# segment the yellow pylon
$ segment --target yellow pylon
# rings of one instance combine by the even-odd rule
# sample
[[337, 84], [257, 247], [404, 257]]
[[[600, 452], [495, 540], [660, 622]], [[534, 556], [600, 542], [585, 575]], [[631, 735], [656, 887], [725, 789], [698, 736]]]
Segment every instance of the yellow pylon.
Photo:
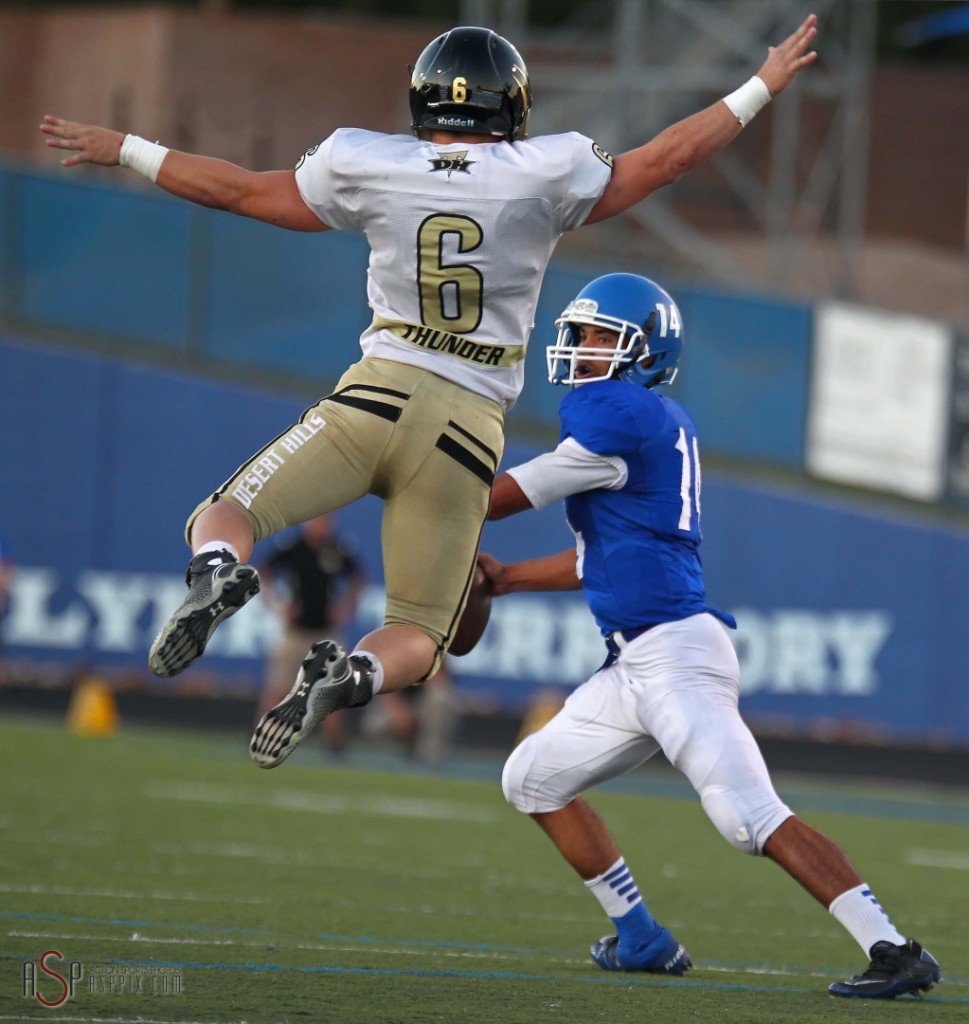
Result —
[[75, 684], [67, 714], [67, 722], [71, 731], [81, 736], [103, 736], [113, 734], [120, 723], [120, 719], [113, 691], [104, 679], [92, 675], [84, 675]]
[[564, 698], [561, 692], [553, 689], [539, 691], [532, 700], [523, 718], [515, 743], [519, 744], [528, 736], [539, 730], [561, 710], [564, 702]]

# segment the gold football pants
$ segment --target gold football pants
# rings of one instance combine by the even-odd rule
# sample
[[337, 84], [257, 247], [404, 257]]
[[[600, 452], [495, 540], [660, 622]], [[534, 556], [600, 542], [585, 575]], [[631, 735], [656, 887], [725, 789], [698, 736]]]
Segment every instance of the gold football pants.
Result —
[[237, 470], [223, 486], [192, 513], [186, 531], [200, 512], [214, 501], [229, 501], [249, 518], [256, 542], [295, 524], [343, 507], [369, 493], [383, 498], [382, 545], [387, 602], [385, 622], [414, 625], [433, 639], [438, 647], [437, 667], [449, 644], [467, 597], [481, 532], [489, 507], [491, 485], [503, 449], [503, 412], [496, 403], [423, 369], [389, 360], [366, 358], [346, 371], [334, 392], [304, 412], [300, 418]]

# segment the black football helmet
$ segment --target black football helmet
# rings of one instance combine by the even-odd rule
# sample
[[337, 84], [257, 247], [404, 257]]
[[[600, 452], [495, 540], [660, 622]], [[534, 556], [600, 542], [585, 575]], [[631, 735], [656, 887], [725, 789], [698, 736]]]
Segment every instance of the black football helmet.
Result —
[[433, 129], [501, 137], [509, 141], [525, 138], [531, 102], [530, 86], [526, 67], [515, 47], [492, 30], [480, 27], [456, 27], [434, 39], [423, 51], [412, 71], [409, 95], [413, 131]]

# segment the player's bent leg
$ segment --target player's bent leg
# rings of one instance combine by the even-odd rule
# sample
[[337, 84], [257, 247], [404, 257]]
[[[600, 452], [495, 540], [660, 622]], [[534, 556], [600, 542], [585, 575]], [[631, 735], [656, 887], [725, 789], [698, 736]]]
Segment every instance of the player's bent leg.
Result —
[[755, 856], [760, 855], [767, 840], [792, 813], [775, 792], [758, 745], [735, 709], [724, 706], [713, 724], [706, 719], [716, 695], [697, 692], [673, 698], [662, 712], [666, 720], [657, 728], [657, 736], [670, 762], [687, 777], [698, 793], [704, 811], [725, 840], [740, 851]]
[[739, 785], [736, 779], [730, 782], [706, 781], [696, 786], [704, 811], [725, 840], [740, 851], [755, 856], [761, 855], [764, 844], [777, 827], [790, 817], [792, 812], [778, 797], [769, 783], [752, 782], [748, 785]]
[[844, 852], [831, 840], [793, 814], [777, 827], [763, 844], [763, 854], [775, 862], [827, 909], [839, 895], [862, 885], [862, 880]]
[[373, 666], [362, 656], [347, 656], [340, 644], [327, 640], [313, 645], [303, 662], [292, 690], [282, 701], [263, 716], [256, 728], [250, 743], [251, 758], [261, 768], [272, 768], [280, 765], [311, 732], [331, 713], [343, 708], [362, 706], [371, 700], [373, 693]]
[[622, 650], [620, 661], [637, 687], [641, 727], [657, 740], [670, 762], [688, 778], [700, 797], [703, 809], [724, 838], [742, 852], [759, 856], [767, 839], [792, 813], [776, 794], [757, 743], [738, 712], [739, 670], [736, 654], [721, 624], [707, 613], [654, 628]]
[[604, 822], [578, 794], [596, 784], [619, 775], [646, 761], [659, 748], [654, 740], [639, 729], [628, 683], [617, 666], [599, 672], [570, 696], [561, 710], [541, 729], [525, 738], [507, 759], [502, 776], [503, 795], [517, 809], [532, 816], [597, 899], [616, 928], [616, 934], [603, 937], [590, 945], [590, 956], [604, 970], [682, 975], [693, 963], [687, 950], [651, 915]]
[[186, 576], [189, 591], [185, 599], [156, 636], [149, 651], [149, 667], [154, 674], [161, 677], [174, 676], [188, 667], [201, 657], [210, 638], [218, 625], [245, 605], [259, 590], [259, 577], [254, 567], [240, 562], [227, 550], [196, 555], [190, 562]]
[[619, 776], [645, 762], [659, 749], [653, 739], [630, 727], [622, 678], [614, 666], [597, 673], [568, 697], [560, 711], [543, 727], [525, 738], [507, 758], [502, 774], [502, 789], [507, 801], [519, 811], [529, 814], [553, 812], [565, 807], [579, 794], [600, 783]]
[[[390, 428], [389, 421], [346, 406], [334, 405], [331, 396], [306, 411], [297, 424], [292, 425], [242, 467], [215, 493], [192, 512], [185, 530], [194, 550], [217, 535], [217, 539], [233, 545], [246, 558], [254, 543], [287, 527], [348, 504], [369, 490], [375, 456], [385, 447]], [[245, 604], [259, 589], [258, 576], [253, 568], [229, 556], [234, 565], [210, 566], [207, 561], [193, 559], [189, 569], [189, 595], [155, 639], [149, 655], [150, 668], [158, 675], [172, 676], [199, 659], [215, 627]], [[358, 368], [351, 368], [340, 381], [345, 390], [352, 388]]]
[[[872, 958], [867, 970], [847, 981], [835, 983], [829, 990], [836, 996], [863, 998], [893, 998], [900, 994], [927, 990], [942, 977], [937, 962], [915, 940], [904, 940], [867, 890], [837, 845], [795, 818], [775, 792], [758, 746], [736, 708], [739, 689], [735, 656], [727, 640], [721, 644], [719, 627], [711, 632], [709, 617], [700, 616], [657, 631], [636, 649], [631, 643], [620, 658], [635, 663], [637, 678], [647, 678], [641, 715], [646, 730], [655, 736], [672, 763], [687, 776], [699, 794], [706, 813], [727, 841], [745, 853], [769, 855], [834, 914]], [[848, 899], [855, 903], [838, 909], [837, 904]]]
[[860, 998], [893, 998], [904, 993], [926, 991], [942, 978], [937, 961], [914, 940], [906, 940], [896, 928], [867, 885], [863, 882], [846, 855], [834, 842], [793, 815], [775, 830], [764, 845], [763, 853], [779, 865], [824, 906], [848, 931], [870, 958], [868, 969], [852, 978], [829, 986], [829, 991], [836, 996]]
[[432, 669], [438, 662], [438, 641], [418, 625], [401, 622], [389, 622], [365, 635], [356, 645], [356, 650], [372, 656], [379, 661], [382, 671], [381, 692], [393, 692], [415, 684], [432, 674]]
[[682, 975], [693, 965], [690, 955], [668, 930], [653, 918], [611, 834], [600, 817], [584, 799], [577, 797], [563, 807], [551, 812], [536, 812], [531, 815], [553, 842], [563, 857], [573, 868], [613, 922], [617, 934], [604, 936], [590, 945], [590, 956], [604, 970]]
[[433, 639], [436, 648], [431, 658], [409, 683], [423, 682], [437, 671], [453, 639], [474, 578], [478, 545], [490, 504], [491, 486], [503, 449], [502, 410], [497, 404], [434, 375], [425, 373], [400, 420], [400, 428], [382, 463], [387, 493], [382, 520], [384, 571], [387, 598], [386, 619], [388, 624], [411, 625]]

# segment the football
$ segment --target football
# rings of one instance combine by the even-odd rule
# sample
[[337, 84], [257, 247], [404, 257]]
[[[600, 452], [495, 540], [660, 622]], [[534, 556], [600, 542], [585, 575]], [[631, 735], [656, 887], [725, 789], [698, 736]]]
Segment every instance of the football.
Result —
[[488, 623], [490, 617], [492, 598], [487, 579], [480, 567], [476, 567], [467, 602], [457, 627], [448, 652], [456, 656], [466, 655], [477, 645]]

